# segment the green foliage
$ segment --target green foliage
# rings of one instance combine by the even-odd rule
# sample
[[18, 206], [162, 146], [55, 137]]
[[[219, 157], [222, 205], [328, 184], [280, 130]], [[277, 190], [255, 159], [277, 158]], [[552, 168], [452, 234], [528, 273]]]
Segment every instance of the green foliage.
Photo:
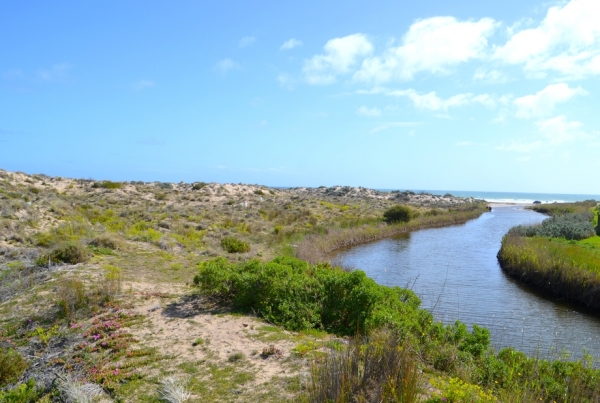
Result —
[[555, 215], [544, 221], [540, 225], [532, 226], [518, 226], [511, 229], [510, 232], [529, 237], [536, 236], [556, 238], [564, 238], [568, 240], [580, 240], [594, 236], [596, 233], [592, 222], [593, 218], [593, 214], [589, 212], [572, 214], [570, 213]]
[[0, 401], [4, 403], [32, 403], [39, 402], [42, 400], [39, 400], [43, 392], [35, 386], [35, 382], [33, 378], [31, 378], [25, 383], [19, 385], [12, 389], [4, 391], [0, 391]]
[[81, 242], [65, 241], [51, 249], [48, 253], [41, 256], [36, 262], [40, 266], [47, 265], [49, 262], [53, 264], [62, 263], [72, 264], [85, 263], [89, 258], [89, 252]]
[[[0, 388], [17, 381], [21, 376], [27, 367], [27, 364], [21, 355], [15, 349], [0, 347]], [[0, 398], [2, 395], [0, 391], [0, 393]]]
[[97, 188], [114, 189], [118, 189], [122, 187], [124, 183], [119, 182], [105, 181], [101, 181], [99, 182], [95, 182], [92, 184], [92, 188]]
[[238, 308], [255, 310], [268, 320], [292, 330], [322, 328], [340, 334], [349, 335], [383, 326], [392, 326], [418, 332], [423, 323], [431, 322], [431, 317], [423, 310], [418, 309], [420, 300], [409, 290], [379, 285], [360, 271], [347, 272], [329, 265], [311, 265], [306, 262], [290, 257], [281, 257], [265, 263], [255, 260], [236, 265], [223, 258], [219, 258], [201, 263], [194, 281], [205, 293], [229, 300]]
[[193, 184], [192, 189], [193, 190], [199, 190], [203, 188], [208, 185], [204, 182], [197, 182]]
[[535, 237], [523, 237], [512, 231], [503, 238], [501, 249], [498, 254], [498, 259], [503, 270], [525, 282], [562, 297], [592, 307], [600, 308], [600, 249], [596, 246], [598, 242], [592, 242], [596, 237], [580, 241], [567, 241], [558, 239]]
[[383, 215], [385, 222], [390, 223], [409, 222], [412, 217], [412, 210], [407, 206], [401, 205], [397, 205], [392, 207], [385, 211]]
[[122, 270], [121, 268], [111, 265], [106, 265], [103, 267], [104, 271], [104, 291], [109, 297], [114, 297], [121, 292]]
[[250, 246], [249, 244], [234, 237], [225, 237], [221, 239], [221, 245], [223, 249], [229, 253], [244, 253], [250, 251]]
[[58, 282], [56, 290], [57, 299], [56, 301], [59, 308], [59, 316], [66, 318], [71, 318], [74, 314], [77, 311], [88, 306], [89, 299], [86, 293], [85, 288], [82, 282], [76, 279], [63, 279]]
[[144, 221], [140, 221], [133, 224], [126, 232], [126, 236], [131, 239], [137, 241], [157, 243], [161, 239], [162, 235], [161, 233], [153, 228], [152, 227], [151, 223]]
[[480, 386], [467, 383], [457, 378], [452, 378], [448, 381], [436, 380], [432, 379], [430, 384], [441, 391], [439, 393], [435, 393], [433, 397], [427, 400], [427, 403], [440, 403], [444, 402], [451, 403], [460, 403], [464, 402], [475, 403], [488, 403], [497, 402], [498, 400], [494, 395], [482, 389]]

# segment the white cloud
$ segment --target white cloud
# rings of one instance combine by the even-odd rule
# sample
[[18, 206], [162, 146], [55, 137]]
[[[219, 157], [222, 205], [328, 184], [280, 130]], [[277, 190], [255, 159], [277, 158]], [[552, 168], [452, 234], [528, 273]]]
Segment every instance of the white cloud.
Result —
[[280, 48], [280, 50], [290, 50], [296, 47], [302, 46], [302, 42], [299, 40], [292, 38], [283, 43]]
[[495, 147], [496, 150], [503, 151], [510, 151], [522, 153], [528, 153], [540, 148], [543, 146], [543, 142], [540, 140], [535, 140], [531, 141], [531, 140], [522, 139], [520, 140], [514, 140], [506, 144], [501, 145]]
[[[416, 127], [422, 125], [422, 123], [420, 122], [387, 122], [373, 128], [369, 133], [374, 134], [378, 132], [386, 130], [390, 128], [399, 127]], [[409, 133], [410, 135], [414, 135], [416, 133], [412, 129]]]
[[325, 53], [313, 56], [312, 58], [305, 61], [303, 71], [306, 80], [309, 84], [318, 85], [330, 84], [336, 81], [336, 76], [348, 73], [352, 67], [356, 64], [359, 57], [364, 57], [371, 53], [373, 49], [372, 45], [365, 35], [358, 33], [355, 34], [329, 40], [324, 47]]
[[57, 64], [52, 66], [48, 69], [42, 69], [38, 70], [37, 75], [38, 78], [45, 81], [63, 81], [67, 79], [70, 71], [72, 67], [70, 63], [65, 62]]
[[554, 117], [549, 119], [537, 122], [536, 124], [540, 133], [545, 137], [551, 145], [559, 145], [583, 137], [588, 137], [581, 129], [582, 123], [577, 121], [568, 121], [566, 117], [561, 115], [561, 116]]
[[281, 86], [289, 90], [293, 90], [296, 82], [296, 78], [289, 74], [285, 73], [282, 73], [277, 76], [277, 80]]
[[138, 81], [133, 84], [133, 88], [137, 90], [142, 90], [148, 88], [153, 87], [157, 84], [154, 81], [150, 80], [143, 79]]
[[253, 36], [247, 36], [243, 38], [242, 38], [239, 43], [239, 47], [243, 48], [252, 45], [256, 40], [257, 39]]
[[415, 22], [404, 37], [400, 46], [388, 48], [383, 55], [365, 59], [362, 63], [360, 70], [355, 73], [354, 79], [359, 81], [376, 82], [386, 82], [393, 79], [408, 80], [412, 79], [416, 73], [423, 71], [434, 73], [447, 73], [452, 66], [474, 59], [484, 57], [488, 45], [487, 38], [492, 34], [498, 25], [493, 19], [485, 18], [478, 21], [459, 21], [452, 17], [434, 17]]
[[476, 81], [481, 81], [487, 83], [492, 83], [496, 84], [505, 83], [509, 80], [507, 75], [503, 72], [493, 69], [489, 70], [482, 68], [477, 68], [472, 78]]
[[556, 6], [549, 9], [546, 16], [537, 27], [522, 30], [513, 34], [504, 46], [499, 47], [495, 50], [494, 57], [511, 64], [523, 64], [526, 70], [538, 75], [547, 71], [556, 71], [571, 77], [584, 77], [590, 75], [600, 74], [600, 2], [596, 0], [573, 0], [562, 6]]
[[218, 62], [214, 67], [216, 70], [222, 72], [220, 73], [225, 73], [233, 69], [237, 69], [240, 67], [239, 64], [228, 58], [227, 58]]
[[420, 94], [412, 88], [407, 90], [396, 90], [386, 92], [386, 95], [405, 97], [409, 98], [413, 103], [416, 108], [434, 111], [446, 111], [450, 108], [454, 107], [458, 107], [470, 104], [480, 104], [489, 107], [494, 107], [497, 103], [490, 95], [486, 94], [475, 95], [471, 93], [458, 94], [445, 99], [440, 98], [434, 91], [428, 93]]
[[587, 95], [586, 91], [580, 87], [574, 88], [570, 88], [566, 83], [558, 83], [549, 85], [535, 94], [516, 98], [513, 102], [517, 109], [516, 116], [522, 118], [530, 118], [543, 117], [552, 114], [555, 108], [556, 104], [564, 102], [577, 95]]
[[360, 116], [371, 117], [377, 117], [382, 115], [380, 114], [382, 114], [380, 110], [376, 108], [369, 108], [365, 106], [362, 106], [357, 109], [356, 113]]
[[582, 130], [583, 123], [576, 121], [569, 121], [565, 116], [561, 115], [544, 120], [537, 121], [536, 126], [539, 134], [536, 136], [512, 141], [494, 148], [501, 151], [511, 151], [521, 153], [530, 153], [539, 149], [551, 150], [557, 147], [563, 147], [568, 143], [578, 139], [592, 137]]

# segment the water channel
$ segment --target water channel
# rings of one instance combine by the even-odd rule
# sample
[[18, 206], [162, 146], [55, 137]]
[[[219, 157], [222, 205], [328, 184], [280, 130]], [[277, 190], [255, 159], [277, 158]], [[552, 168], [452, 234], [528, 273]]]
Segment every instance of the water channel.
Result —
[[492, 334], [492, 345], [497, 349], [510, 346], [528, 354], [545, 358], [556, 357], [563, 349], [571, 352], [573, 358], [581, 357], [585, 348], [596, 360], [600, 357], [600, 317], [570, 304], [548, 298], [506, 276], [499, 267], [496, 256], [501, 244], [502, 237], [512, 226], [541, 222], [546, 216], [514, 206], [498, 207], [463, 225], [441, 228], [422, 230], [396, 237], [356, 246], [339, 252], [333, 258], [345, 265], [363, 270], [372, 278], [381, 284], [411, 288], [422, 300], [422, 306], [432, 312], [436, 319], [448, 324], [459, 320], [469, 325], [476, 324], [489, 328]]

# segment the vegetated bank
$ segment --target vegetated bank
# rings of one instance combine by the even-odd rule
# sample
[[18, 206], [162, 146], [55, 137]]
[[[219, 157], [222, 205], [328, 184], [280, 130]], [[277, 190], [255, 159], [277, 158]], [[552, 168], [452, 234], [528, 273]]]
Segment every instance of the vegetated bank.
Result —
[[[313, 233], [306, 236], [297, 244], [297, 256], [302, 259], [314, 263], [322, 262], [333, 252], [340, 249], [397, 235], [403, 233], [429, 228], [434, 228], [462, 224], [481, 215], [488, 210], [487, 203], [479, 200], [471, 200], [470, 202], [443, 209], [432, 209], [426, 210], [409, 206], [398, 205], [391, 207], [384, 212], [384, 221], [377, 222], [350, 227], [336, 227], [330, 228], [320, 233]], [[392, 213], [394, 209], [405, 209], [396, 219], [392, 214], [386, 218], [385, 214]]]
[[[415, 225], [421, 220], [452, 215], [473, 200], [403, 192], [387, 193], [349, 187], [274, 189], [256, 185], [202, 183], [120, 182], [81, 180], [0, 171], [0, 402], [73, 402], [77, 395], [92, 399], [151, 402], [169, 401], [177, 390], [181, 401], [196, 402], [350, 401], [361, 395], [364, 401], [454, 401], [589, 402], [598, 400], [600, 375], [587, 359], [574, 362], [539, 360], [507, 348], [496, 354], [489, 349], [489, 333], [481, 327], [469, 331], [463, 323], [447, 326], [434, 322], [411, 291], [379, 285], [359, 271], [348, 273], [325, 264], [315, 265], [279, 254], [295, 254], [294, 243], [306, 236], [368, 226], [387, 228]], [[400, 203], [421, 214], [405, 224], [381, 224], [384, 213]], [[231, 314], [231, 307], [253, 315]], [[190, 284], [195, 275], [201, 292]]]
[[289, 401], [299, 394], [312, 361], [308, 352], [316, 345], [321, 354], [337, 336], [321, 330], [291, 333], [258, 317], [230, 315], [228, 305], [214, 306], [212, 299], [197, 295], [191, 284], [198, 263], [220, 257], [234, 264], [256, 259], [267, 262], [280, 254], [295, 255], [294, 244], [307, 235], [321, 233], [333, 228], [350, 228], [381, 224], [384, 211], [401, 203], [425, 215], [434, 215], [473, 203], [473, 199], [408, 192], [380, 192], [371, 189], [339, 186], [314, 188], [276, 189], [258, 185], [206, 183], [120, 182], [64, 178], [0, 171], [0, 402], [62, 402], [75, 400], [74, 394], [89, 393], [88, 399], [104, 397], [119, 401], [159, 402], [176, 377], [194, 402], [244, 401]]
[[533, 358], [509, 348], [496, 352], [489, 347], [490, 334], [487, 329], [474, 325], [471, 332], [459, 321], [452, 325], [435, 322], [431, 314], [420, 306], [420, 299], [411, 290], [380, 285], [359, 270], [348, 272], [325, 263], [314, 265], [291, 257], [281, 257], [268, 262], [253, 260], [236, 264], [220, 258], [200, 263], [194, 280], [203, 294], [234, 306], [244, 312], [252, 312], [290, 330], [320, 329], [341, 336], [352, 336], [346, 341], [333, 340], [326, 345], [313, 343], [304, 346], [303, 351], [315, 353], [307, 388], [296, 400], [307, 402], [425, 402], [430, 403], [455, 402], [596, 402], [600, 395], [600, 371], [593, 368], [591, 357], [574, 362]]
[[513, 228], [504, 236], [498, 258], [501, 267], [509, 275], [555, 297], [563, 298], [589, 308], [600, 308], [600, 236], [598, 236], [598, 204], [592, 200], [583, 202], [532, 206], [533, 210], [550, 215], [550, 218], [535, 226], [518, 226]]

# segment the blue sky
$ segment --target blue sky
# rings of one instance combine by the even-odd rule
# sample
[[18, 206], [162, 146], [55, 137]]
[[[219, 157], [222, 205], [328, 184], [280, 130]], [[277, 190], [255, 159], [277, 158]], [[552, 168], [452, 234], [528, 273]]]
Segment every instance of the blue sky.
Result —
[[284, 186], [347, 185], [394, 189], [438, 189], [600, 194], [600, 2], [596, 0], [549, 1], [395, 1], [305, 1], [301, 2], [253, 1], [4, 2], [0, 7], [0, 169], [73, 177], [119, 180], [236, 182]]

